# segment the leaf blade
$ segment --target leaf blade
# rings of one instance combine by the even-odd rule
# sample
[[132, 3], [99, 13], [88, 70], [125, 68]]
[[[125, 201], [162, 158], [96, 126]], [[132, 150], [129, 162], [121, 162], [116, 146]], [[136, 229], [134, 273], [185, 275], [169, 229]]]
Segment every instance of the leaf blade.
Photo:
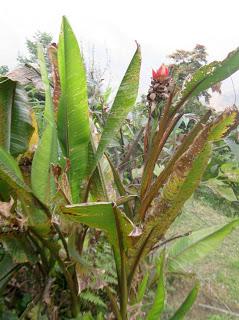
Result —
[[90, 166], [89, 173], [91, 174], [94, 170], [98, 160], [101, 159], [106, 148], [112, 140], [117, 133], [126, 117], [133, 107], [135, 103], [138, 93], [140, 72], [141, 60], [141, 56], [140, 47], [137, 43], [137, 48], [134, 55], [122, 80], [109, 113], [96, 153], [95, 161]]
[[239, 69], [239, 47], [237, 49], [228, 54], [228, 55], [224, 60], [220, 61], [215, 61], [198, 69], [192, 76], [191, 79], [187, 80], [180, 96], [178, 104], [182, 105], [182, 104], [188, 97], [192, 97], [197, 96], [203, 91], [208, 89], [218, 82], [222, 81], [227, 78], [234, 73]]
[[43, 51], [39, 46], [38, 51], [38, 55], [39, 59], [42, 78], [45, 90], [45, 103], [44, 118], [45, 126], [43, 134], [41, 138], [33, 159], [32, 165], [31, 176], [31, 183], [34, 194], [44, 203], [48, 204], [55, 190], [54, 180], [51, 171], [51, 164], [57, 162], [57, 157], [58, 153], [57, 146], [57, 136], [55, 123], [54, 118], [53, 105], [51, 97], [51, 93], [46, 65], [44, 57]]
[[157, 287], [153, 304], [147, 316], [147, 320], [160, 320], [160, 317], [164, 309], [165, 299], [166, 295], [164, 279], [164, 271], [165, 255], [165, 251], [163, 251], [160, 256], [157, 267], [159, 275], [159, 282]]
[[[9, 78], [1, 78], [0, 80], [0, 144], [5, 150], [10, 151], [13, 156], [16, 156], [26, 151], [28, 147], [28, 143], [33, 132], [32, 123], [30, 113], [30, 108], [28, 102], [27, 94], [21, 85], [17, 82], [10, 80]], [[2, 79], [5, 80], [1, 82]]]
[[184, 319], [184, 317], [188, 312], [191, 308], [197, 297], [199, 290], [200, 286], [198, 281], [191, 291], [183, 303], [175, 313], [170, 319], [171, 320], [180, 320]]
[[187, 266], [202, 259], [213, 250], [217, 248], [227, 235], [229, 235], [239, 224], [239, 218], [226, 224], [207, 228], [194, 232], [190, 235], [176, 241], [169, 251], [168, 267], [170, 271], [182, 270], [184, 271]]
[[81, 182], [85, 176], [88, 162], [88, 145], [90, 141], [89, 116], [87, 93], [87, 88], [85, 70], [80, 51], [76, 38], [69, 23], [65, 17], [63, 16], [61, 33], [59, 38], [58, 57], [59, 69], [62, 93], [58, 111], [58, 133], [59, 139], [63, 147], [63, 151], [66, 157], [70, 159], [71, 165], [69, 172], [69, 178], [72, 194], [73, 202], [77, 203], [79, 199], [79, 191]]
[[20, 193], [26, 195], [31, 192], [30, 188], [28, 187], [24, 181], [20, 170], [16, 162], [13, 157], [0, 147], [0, 178], [16, 191], [18, 193]]
[[114, 203], [110, 202], [96, 202], [94, 203], [84, 203], [73, 205], [68, 205], [61, 208], [62, 214], [63, 212], [63, 217], [74, 222], [84, 224], [92, 228], [96, 228], [101, 230], [105, 232], [107, 237], [114, 250], [116, 265], [119, 272], [120, 269], [120, 256], [119, 247], [120, 249], [118, 234], [118, 227], [122, 235], [123, 245], [125, 250], [131, 245], [130, 241], [129, 236], [132, 231], [134, 227], [131, 221], [116, 207]]

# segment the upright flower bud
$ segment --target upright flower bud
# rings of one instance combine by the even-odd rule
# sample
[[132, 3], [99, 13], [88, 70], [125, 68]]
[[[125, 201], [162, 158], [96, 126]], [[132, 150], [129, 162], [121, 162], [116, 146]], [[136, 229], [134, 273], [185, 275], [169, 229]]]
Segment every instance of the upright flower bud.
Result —
[[164, 64], [162, 64], [159, 69], [155, 70], [152, 70], [152, 75], [151, 84], [148, 92], [147, 99], [150, 106], [153, 103], [159, 104], [162, 101], [168, 99], [169, 96], [173, 88], [173, 84], [174, 82], [172, 77], [171, 76], [169, 70], [171, 69], [170, 65], [169, 67]]
[[168, 67], [164, 64], [162, 64], [159, 69], [155, 71], [156, 70], [152, 70], [152, 76], [153, 80], [160, 81], [162, 81], [166, 79], [169, 75], [169, 71]]

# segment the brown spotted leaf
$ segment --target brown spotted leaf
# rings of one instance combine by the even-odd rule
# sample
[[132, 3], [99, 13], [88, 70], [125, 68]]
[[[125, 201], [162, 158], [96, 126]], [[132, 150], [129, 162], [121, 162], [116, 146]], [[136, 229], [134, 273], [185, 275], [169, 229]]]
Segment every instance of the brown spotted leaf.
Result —
[[57, 113], [59, 102], [61, 91], [60, 79], [59, 72], [58, 64], [57, 49], [57, 45], [54, 43], [53, 43], [49, 46], [48, 50], [48, 54], [51, 65], [52, 70], [53, 88], [53, 101], [55, 117], [57, 114]]
[[42, 91], [44, 91], [44, 86], [42, 81], [40, 72], [32, 66], [28, 65], [24, 65], [14, 70], [7, 74], [7, 77], [13, 81], [17, 82], [22, 85], [24, 86], [30, 83], [31, 83], [35, 86], [37, 90]]
[[231, 108], [226, 110], [213, 121], [208, 123], [207, 125], [204, 125], [190, 145], [174, 164], [172, 172], [168, 178], [166, 183], [161, 192], [158, 202], [152, 210], [146, 216], [145, 222], [142, 235], [136, 245], [134, 250], [131, 250], [130, 272], [128, 280], [130, 284], [132, 280], [134, 273], [141, 258], [144, 257], [163, 236], [180, 212], [186, 200], [191, 196], [198, 185], [206, 168], [211, 155], [211, 142], [217, 140], [221, 139], [225, 136], [238, 125], [238, 112], [236, 108]]
[[210, 132], [208, 140], [211, 141], [216, 141], [221, 140], [221, 139], [226, 137], [229, 133], [237, 127], [239, 123], [239, 116], [238, 109], [234, 106], [229, 108], [228, 108], [222, 113], [216, 119], [211, 126]]
[[172, 171], [172, 173], [163, 189], [158, 203], [151, 212], [146, 215], [146, 220], [144, 225], [143, 232], [135, 247], [131, 252], [131, 256], [129, 282], [131, 282], [139, 260], [147, 254], [148, 254], [153, 247], [163, 236], [180, 212], [185, 202], [192, 194], [200, 182], [202, 176], [207, 166], [211, 153], [211, 144], [207, 142], [208, 133], [209, 127], [205, 127], [198, 135], [190, 147], [176, 162]]

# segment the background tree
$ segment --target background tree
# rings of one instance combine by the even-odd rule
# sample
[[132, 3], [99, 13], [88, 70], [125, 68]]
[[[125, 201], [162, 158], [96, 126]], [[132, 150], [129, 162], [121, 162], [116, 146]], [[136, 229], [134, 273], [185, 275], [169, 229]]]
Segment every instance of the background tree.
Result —
[[[184, 81], [198, 69], [207, 63], [207, 56], [206, 47], [198, 43], [194, 48], [194, 49], [190, 51], [179, 49], [168, 56], [172, 61], [173, 72], [176, 83], [182, 88]], [[207, 91], [203, 91], [200, 95], [189, 100], [185, 106], [184, 113], [193, 113], [199, 115], [201, 115], [205, 113], [207, 106], [206, 106], [209, 102], [211, 96]]]
[[2, 76], [6, 75], [9, 71], [9, 69], [7, 65], [4, 65], [0, 66], [0, 75]]
[[27, 64], [38, 63], [37, 52], [37, 47], [40, 43], [43, 49], [44, 56], [47, 57], [47, 50], [48, 46], [52, 43], [53, 39], [52, 35], [46, 32], [38, 31], [34, 34], [34, 35], [32, 39], [27, 39], [26, 41], [26, 45], [27, 53], [28, 54], [24, 55], [19, 54], [17, 60], [20, 64]]

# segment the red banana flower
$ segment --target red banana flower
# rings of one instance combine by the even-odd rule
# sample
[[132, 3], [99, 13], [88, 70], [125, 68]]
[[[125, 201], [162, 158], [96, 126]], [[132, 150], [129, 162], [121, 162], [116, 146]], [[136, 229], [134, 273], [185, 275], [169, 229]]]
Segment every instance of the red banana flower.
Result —
[[156, 70], [152, 70], [152, 78], [155, 80], [163, 80], [169, 76], [169, 70], [167, 66], [163, 64], [162, 64], [159, 69], [155, 71]]

